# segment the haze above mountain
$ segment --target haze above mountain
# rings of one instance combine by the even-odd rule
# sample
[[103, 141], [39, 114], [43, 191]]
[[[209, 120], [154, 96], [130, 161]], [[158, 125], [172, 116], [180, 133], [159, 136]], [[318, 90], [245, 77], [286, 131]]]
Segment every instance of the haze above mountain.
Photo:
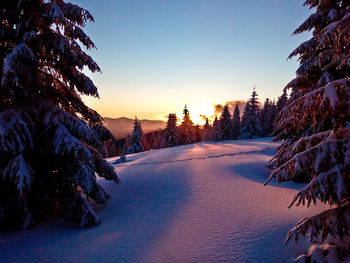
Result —
[[[126, 138], [128, 134], [131, 134], [132, 132], [133, 127], [134, 119], [127, 118], [125, 117], [115, 118], [111, 118], [105, 117], [104, 120], [105, 126], [109, 129], [116, 139], [119, 139]], [[150, 120], [145, 119], [141, 120], [141, 125], [144, 133], [145, 133], [153, 131], [160, 129], [164, 129], [166, 125], [166, 121], [156, 120]]]

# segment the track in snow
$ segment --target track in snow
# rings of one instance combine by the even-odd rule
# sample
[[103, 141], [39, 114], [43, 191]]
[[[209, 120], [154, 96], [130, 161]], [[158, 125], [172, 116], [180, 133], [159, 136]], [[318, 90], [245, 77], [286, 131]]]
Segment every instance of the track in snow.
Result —
[[203, 160], [215, 158], [219, 158], [231, 156], [235, 156], [249, 154], [253, 154], [270, 153], [276, 150], [275, 149], [274, 147], [270, 147], [262, 150], [256, 151], [252, 151], [239, 153], [239, 152], [221, 154], [219, 155], [213, 155], [201, 157], [193, 158], [180, 159], [172, 160], [155, 161], [151, 162], [137, 162], [129, 164], [122, 163], [114, 164], [112, 161], [112, 164], [116, 165], [116, 168], [121, 167], [129, 166], [142, 165], [146, 165], [163, 164], [170, 163], [183, 162], [199, 160]]

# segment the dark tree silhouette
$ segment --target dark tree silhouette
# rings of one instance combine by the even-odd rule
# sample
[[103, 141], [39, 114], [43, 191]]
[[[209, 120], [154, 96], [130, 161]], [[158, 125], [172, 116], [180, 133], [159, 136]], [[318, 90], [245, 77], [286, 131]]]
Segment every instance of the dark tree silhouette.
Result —
[[231, 115], [229, 109], [228, 104], [226, 104], [223, 109], [223, 111], [220, 118], [220, 140], [229, 140], [233, 139], [232, 123], [231, 119]]
[[168, 117], [167, 125], [164, 132], [164, 147], [173, 147], [177, 145], [178, 143], [178, 134], [176, 123], [177, 119], [176, 114], [169, 114]]
[[192, 120], [191, 121], [189, 110], [188, 111], [187, 106], [186, 104], [183, 113], [184, 115], [183, 120], [180, 126], [179, 127], [179, 138], [180, 144], [189, 144], [194, 142], [194, 128]]
[[234, 114], [232, 120], [232, 133], [233, 139], [238, 139], [238, 138], [240, 134], [241, 124], [240, 113], [238, 105], [238, 103], [235, 107]]
[[274, 122], [276, 118], [277, 114], [277, 110], [276, 105], [267, 98], [264, 103], [264, 105], [261, 111], [260, 117], [260, 121], [262, 126], [262, 130], [263, 136], [270, 136], [273, 131], [274, 127]]

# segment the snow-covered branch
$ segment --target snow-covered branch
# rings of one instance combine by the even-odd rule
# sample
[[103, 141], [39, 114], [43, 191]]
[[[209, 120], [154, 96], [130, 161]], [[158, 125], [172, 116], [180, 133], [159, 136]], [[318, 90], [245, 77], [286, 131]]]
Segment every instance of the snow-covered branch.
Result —
[[[0, 153], [10, 153], [15, 155], [23, 151], [25, 147], [33, 148], [32, 134], [28, 125], [33, 125], [32, 121], [28, 114], [24, 113], [19, 109], [14, 108], [0, 112]], [[24, 118], [26, 121], [23, 120], [23, 116]], [[21, 112], [23, 114], [21, 117]]]
[[42, 101], [40, 104], [40, 110], [45, 113], [43, 120], [44, 125], [48, 126], [51, 125], [57, 125], [61, 124], [65, 126], [70, 133], [74, 136], [85, 141], [86, 142], [91, 145], [97, 146], [101, 144], [99, 138], [94, 129], [88, 126], [85, 121], [63, 110], [51, 103], [47, 101]]
[[345, 197], [347, 193], [345, 186], [343, 176], [344, 171], [338, 166], [336, 166], [325, 172], [321, 173], [316, 177], [312, 179], [310, 183], [306, 186], [294, 196], [289, 208], [296, 202], [297, 202], [296, 206], [299, 206], [301, 202], [304, 206], [306, 200], [308, 207], [312, 201], [316, 205], [316, 199], [319, 199], [323, 202], [327, 202], [331, 204], [331, 205], [340, 203], [343, 197]]
[[301, 255], [297, 258], [295, 262], [301, 263], [316, 262], [326, 262], [339, 263], [344, 262], [348, 255], [348, 251], [350, 250], [350, 242], [348, 241], [347, 243], [343, 244], [331, 244], [313, 245], [310, 247], [306, 254]]
[[3, 68], [1, 82], [1, 87], [4, 88], [7, 86], [20, 86], [21, 82], [20, 80], [24, 75], [28, 74], [28, 69], [23, 63], [23, 61], [28, 61], [33, 62], [37, 60], [33, 52], [25, 43], [21, 43], [14, 48], [11, 53], [7, 55], [3, 64]]
[[88, 163], [90, 167], [94, 167], [91, 153], [89, 151], [82, 142], [70, 134], [66, 127], [60, 124], [57, 128], [53, 127], [55, 130], [53, 140], [53, 148], [55, 155], [64, 156], [70, 156], [75, 158], [73, 159], [80, 159], [84, 161], [84, 163]]
[[10, 179], [16, 183], [18, 192], [21, 197], [24, 190], [25, 189], [29, 189], [34, 171], [33, 171], [31, 167], [26, 163], [22, 154], [19, 154], [19, 155], [12, 159], [6, 167], [2, 172], [3, 177], [6, 178], [6, 177]]
[[311, 241], [318, 242], [323, 242], [330, 236], [334, 238], [338, 235], [341, 239], [349, 235], [350, 215], [350, 209], [349, 200], [346, 200], [339, 206], [326, 210], [319, 214], [309, 217], [305, 218], [298, 223], [294, 228], [290, 230], [286, 238], [285, 243], [286, 243], [294, 236], [295, 243], [299, 238], [299, 236], [305, 236], [308, 232], [310, 235]]
[[[340, 169], [342, 176], [348, 164], [350, 165], [347, 155], [350, 154], [350, 129], [345, 128], [335, 133], [329, 131], [318, 133], [308, 137], [303, 137], [288, 147], [288, 150], [283, 155], [276, 157], [272, 160], [272, 165], [275, 169], [269, 178], [265, 183], [266, 184], [275, 177], [278, 182], [292, 179], [302, 173], [306, 172], [305, 167], [308, 167], [308, 173], [312, 175], [321, 174], [333, 175], [335, 171], [336, 166], [336, 170]], [[274, 166], [274, 164], [283, 163], [278, 166]], [[337, 139], [341, 135], [343, 139]], [[340, 163], [339, 167], [336, 165]]]

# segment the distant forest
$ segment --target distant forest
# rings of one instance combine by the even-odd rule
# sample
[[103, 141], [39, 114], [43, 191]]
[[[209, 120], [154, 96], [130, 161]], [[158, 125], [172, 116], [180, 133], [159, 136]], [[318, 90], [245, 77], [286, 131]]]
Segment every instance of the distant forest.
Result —
[[[286, 104], [288, 98], [285, 92], [278, 98], [277, 102], [267, 98], [263, 104], [259, 103], [258, 95], [254, 88], [250, 99], [246, 102], [243, 111], [242, 115], [240, 111], [240, 105], [236, 104], [234, 108], [230, 109], [229, 104], [215, 108], [221, 110], [221, 114], [210, 123], [207, 117], [205, 125], [195, 125], [191, 119], [190, 112], [185, 104], [181, 123], [175, 113], [169, 113], [167, 123], [160, 121], [140, 120], [136, 118], [131, 125], [131, 119], [125, 118], [113, 119], [105, 118], [106, 126], [110, 129], [113, 134], [123, 134], [126, 138], [114, 138], [104, 143], [105, 153], [105, 157], [110, 157], [156, 149], [171, 147], [205, 141], [235, 140], [240, 139], [248, 139], [271, 136], [275, 126], [275, 120], [278, 114]], [[119, 124], [119, 133], [113, 130], [113, 121]], [[124, 128], [120, 131], [120, 122], [124, 123]], [[142, 127], [144, 123], [146, 128]]]

